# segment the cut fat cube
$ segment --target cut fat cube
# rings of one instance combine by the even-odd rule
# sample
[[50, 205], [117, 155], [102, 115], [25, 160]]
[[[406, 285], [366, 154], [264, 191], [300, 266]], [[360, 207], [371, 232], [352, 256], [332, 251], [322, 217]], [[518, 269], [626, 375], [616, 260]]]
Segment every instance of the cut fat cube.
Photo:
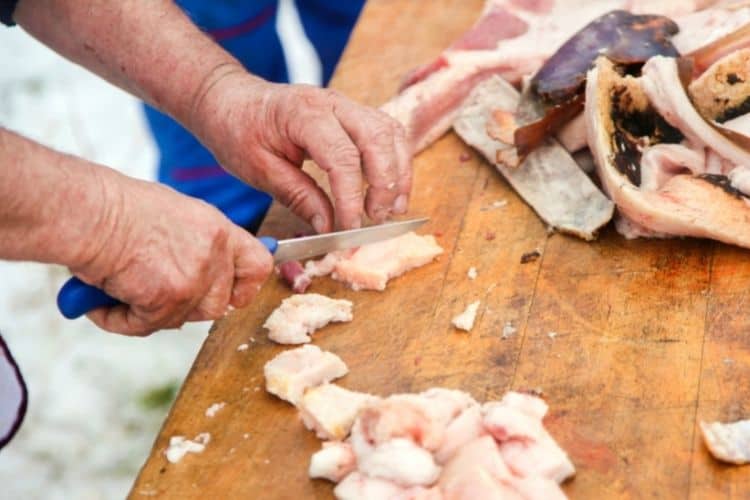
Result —
[[389, 279], [399, 276], [410, 270], [424, 265], [435, 259], [443, 250], [432, 235], [423, 236], [410, 232], [401, 236], [387, 240], [362, 246], [347, 256], [343, 257], [337, 262], [332, 275], [334, 279], [348, 283], [355, 290], [384, 290]]
[[480, 301], [475, 301], [467, 306], [467, 308], [461, 313], [452, 319], [452, 325], [456, 328], [468, 332], [472, 330], [475, 322], [478, 310], [480, 305]]
[[352, 425], [361, 408], [367, 404], [376, 401], [377, 397], [369, 394], [352, 391], [333, 384], [325, 384], [306, 391], [298, 405], [299, 411], [305, 425], [308, 429], [315, 431], [318, 438], [326, 440], [342, 440], [349, 434]]
[[265, 364], [264, 369], [267, 391], [295, 405], [301, 400], [305, 390], [331, 381], [348, 373], [348, 369], [346, 365], [339, 357], [332, 353], [323, 351], [315, 345], [307, 345], [282, 352]]
[[328, 480], [337, 483], [356, 469], [356, 459], [350, 444], [336, 441], [337, 442], [324, 442], [322, 449], [312, 455], [308, 473], [311, 478], [319, 478]]
[[323, 295], [310, 293], [293, 295], [283, 300], [280, 306], [274, 310], [264, 323], [263, 327], [269, 330], [269, 338], [275, 342], [282, 344], [298, 344], [310, 342], [310, 334], [332, 322], [347, 322], [352, 320], [352, 309], [353, 305], [351, 301], [339, 299], [332, 299]]
[[750, 463], [750, 420], [743, 420], [727, 424], [718, 422], [709, 423], [701, 421], [700, 426], [704, 441], [707, 447], [713, 456], [719, 460], [730, 463], [737, 464], [743, 464]]

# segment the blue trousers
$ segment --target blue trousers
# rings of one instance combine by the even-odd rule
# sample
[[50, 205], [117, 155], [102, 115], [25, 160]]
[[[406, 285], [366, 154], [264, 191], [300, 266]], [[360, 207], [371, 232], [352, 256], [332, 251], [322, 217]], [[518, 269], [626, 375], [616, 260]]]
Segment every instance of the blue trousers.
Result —
[[[272, 201], [270, 196], [249, 186], [226, 173], [207, 149], [177, 122], [148, 105], [144, 105], [146, 118], [159, 151], [158, 180], [185, 194], [199, 198], [217, 207], [235, 223], [253, 231], [257, 230]], [[177, 0], [177, 4], [182, 8], [195, 24], [240, 61], [252, 73], [272, 82], [288, 82], [288, 74], [280, 40], [275, 29], [278, 0], [219, 0], [215, 1], [197, 0]], [[365, 0], [295, 0], [306, 35], [317, 51], [322, 64], [324, 86], [329, 81]]]

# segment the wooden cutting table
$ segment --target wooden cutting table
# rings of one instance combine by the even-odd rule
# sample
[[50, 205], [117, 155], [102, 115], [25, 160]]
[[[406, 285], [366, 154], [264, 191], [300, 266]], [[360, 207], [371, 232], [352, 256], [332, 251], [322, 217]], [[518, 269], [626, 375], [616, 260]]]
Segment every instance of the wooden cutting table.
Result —
[[[726, 466], [715, 462], [704, 448], [696, 422], [702, 420], [750, 418], [750, 254], [745, 250], [698, 240], [626, 241], [609, 228], [593, 244], [547, 232], [546, 228], [494, 170], [451, 133], [415, 159], [414, 195], [410, 214], [432, 218], [425, 231], [436, 233], [445, 253], [438, 261], [391, 282], [386, 292], [353, 292], [326, 278], [315, 282], [310, 291], [355, 301], [354, 322], [330, 326], [314, 335], [314, 343], [343, 357], [352, 372], [339, 382], [345, 387], [385, 395], [440, 386], [465, 390], [481, 401], [499, 398], [508, 389], [541, 390], [551, 409], [546, 425], [577, 466], [577, 476], [563, 487], [572, 498], [707, 498], [711, 496], [749, 498], [750, 468]], [[307, 479], [309, 456], [321, 446], [313, 434], [303, 428], [294, 408], [264, 392], [263, 364], [284, 349], [269, 342], [261, 326], [267, 316], [290, 291], [274, 276], [251, 307], [239, 310], [215, 324], [133, 488], [131, 498], [215, 498], [270, 499], [331, 498], [331, 484]], [[412, 67], [430, 60], [474, 22], [482, 6], [482, 0], [371, 0], [367, 5], [331, 86], [361, 102], [378, 106], [395, 93], [400, 78]], [[178, 464], [169, 464], [163, 454], [171, 435], [193, 436], [208, 431], [212, 438], [203, 454], [189, 454]], [[470, 334], [458, 333], [450, 327], [450, 318], [474, 300], [482, 300], [477, 325]], [[276, 206], [263, 231], [281, 237], [292, 235], [300, 224]], [[544, 254], [536, 262], [520, 264], [521, 255], [537, 248]], [[227, 404], [214, 418], [207, 417], [204, 410], [218, 401]], [[507, 321], [518, 329], [516, 335], [503, 340], [501, 332]], [[467, 270], [474, 265], [480, 274], [475, 281], [467, 280]], [[508, 200], [504, 208], [491, 206], [497, 200]], [[469, 162], [458, 159], [469, 152]], [[248, 351], [236, 349], [248, 342]]]

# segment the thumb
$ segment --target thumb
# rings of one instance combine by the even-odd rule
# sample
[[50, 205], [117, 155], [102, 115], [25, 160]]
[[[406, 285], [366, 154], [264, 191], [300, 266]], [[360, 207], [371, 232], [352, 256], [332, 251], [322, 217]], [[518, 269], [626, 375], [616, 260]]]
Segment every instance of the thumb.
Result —
[[261, 287], [273, 270], [273, 257], [263, 244], [243, 229], [235, 226], [232, 233], [234, 256], [234, 281], [230, 303], [234, 307], [239, 308], [247, 306], [259, 292]]

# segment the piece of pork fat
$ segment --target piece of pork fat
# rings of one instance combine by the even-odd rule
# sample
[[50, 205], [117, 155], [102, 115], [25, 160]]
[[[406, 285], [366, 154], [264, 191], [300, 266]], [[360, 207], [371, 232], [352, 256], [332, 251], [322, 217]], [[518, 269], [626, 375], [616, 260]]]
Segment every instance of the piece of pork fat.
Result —
[[[712, 44], [717, 41], [735, 32], [750, 22], [750, 4], [745, 0], [731, 0], [720, 2], [715, 4], [687, 14], [680, 15], [674, 18], [679, 27], [679, 32], [672, 37], [672, 42], [680, 54], [704, 55], [705, 59], [696, 61], [696, 74], [700, 74], [721, 57]], [[727, 47], [726, 39], [718, 45]], [[737, 47], [729, 47], [731, 53]]]
[[[598, 174], [604, 188], [618, 207], [621, 214], [639, 227], [654, 233], [710, 238], [745, 247], [750, 246], [750, 225], [746, 223], [750, 215], [750, 207], [744, 198], [730, 186], [727, 177], [678, 175], [671, 178], [657, 191], [640, 190], [640, 154], [635, 143], [631, 143], [624, 124], [631, 118], [646, 119], [642, 123], [651, 123], [658, 137], [674, 136], [676, 132], [654, 117], [655, 112], [637, 79], [628, 76], [622, 77], [607, 58], [600, 58], [587, 78], [586, 113], [589, 144], [596, 161]], [[680, 142], [682, 138], [678, 131], [672, 142]], [[678, 83], [676, 91], [684, 93], [682, 85]], [[624, 119], [621, 124], [616, 126], [615, 119]]]
[[493, 75], [498, 75], [516, 85], [524, 75], [533, 74], [561, 44], [591, 20], [612, 9], [622, 7], [627, 2], [618, 0], [543, 0], [539, 1], [519, 0], [488, 0], [480, 17], [473, 27], [441, 54], [437, 60], [416, 70], [409, 75], [400, 94], [381, 108], [404, 125], [415, 153], [419, 152], [448, 131], [462, 103], [476, 85]]
[[394, 483], [382, 479], [369, 477], [355, 470], [339, 483], [334, 490], [335, 497], [340, 500], [441, 500], [442, 496], [437, 488], [410, 487], [410, 488], [401, 487]]
[[717, 422], [709, 423], [701, 421], [700, 426], [704, 441], [707, 447], [713, 456], [721, 461], [736, 464], [743, 464], [750, 463], [750, 420], [744, 420], [731, 423], [723, 423]]
[[308, 471], [309, 477], [325, 479], [337, 483], [356, 469], [356, 459], [350, 444], [345, 442], [333, 441], [333, 442], [323, 442], [322, 449], [312, 455]]
[[612, 202], [603, 195], [590, 179], [578, 166], [566, 150], [553, 140], [548, 139], [544, 145], [531, 153], [520, 168], [510, 168], [498, 161], [498, 155], [516, 150], [511, 140], [505, 142], [492, 137], [488, 131], [493, 125], [495, 111], [499, 110], [502, 116], [512, 115], [519, 103], [519, 93], [500, 77], [494, 77], [479, 86], [465, 104], [454, 124], [454, 128], [461, 138], [482, 153], [508, 181], [516, 191], [537, 213], [545, 223], [561, 231], [589, 240], [594, 239], [597, 231], [611, 219], [614, 209]]
[[484, 428], [499, 442], [501, 455], [511, 470], [520, 477], [541, 477], [561, 483], [574, 474], [576, 470], [566, 454], [543, 427], [542, 420], [546, 414], [548, 407], [542, 399], [531, 395], [514, 392], [509, 392], [498, 402], [490, 402], [482, 406]]
[[323, 295], [310, 293], [311, 294], [296, 294], [283, 300], [280, 306], [274, 310], [262, 326], [267, 329], [269, 338], [275, 342], [282, 344], [298, 344], [310, 342], [310, 334], [332, 322], [347, 322], [353, 319], [352, 309], [353, 305], [351, 301], [340, 299], [332, 299]]
[[441, 468], [434, 462], [432, 454], [427, 450], [414, 443], [411, 439], [401, 438], [395, 438], [375, 446], [369, 453], [362, 457], [357, 457], [358, 470], [368, 476], [388, 480], [402, 486], [430, 486], [439, 478]]
[[361, 246], [346, 256], [339, 258], [335, 264], [332, 274], [333, 279], [347, 283], [353, 290], [384, 290], [388, 281], [418, 267], [428, 264], [441, 254], [443, 250], [432, 235], [420, 235], [410, 232], [398, 237], [387, 240]]
[[264, 365], [264, 374], [266, 382], [266, 391], [297, 406], [306, 389], [324, 384], [347, 374], [348, 369], [345, 363], [333, 353], [324, 351], [313, 345], [307, 345], [282, 352]]
[[376, 402], [378, 398], [370, 394], [348, 390], [334, 384], [325, 384], [307, 390], [297, 405], [302, 419], [307, 428], [314, 431], [319, 439], [343, 440], [349, 434], [353, 423], [360, 410], [369, 403]]

